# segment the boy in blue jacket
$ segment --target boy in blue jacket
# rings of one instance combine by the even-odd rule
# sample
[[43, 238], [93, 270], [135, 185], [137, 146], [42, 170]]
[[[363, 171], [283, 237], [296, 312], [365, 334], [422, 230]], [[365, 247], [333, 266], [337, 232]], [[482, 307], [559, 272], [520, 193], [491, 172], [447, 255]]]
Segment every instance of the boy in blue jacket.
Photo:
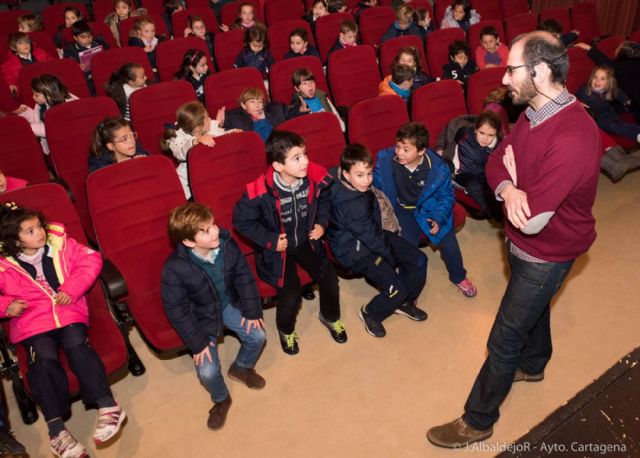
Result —
[[427, 148], [430, 134], [422, 124], [411, 122], [401, 126], [396, 135], [396, 145], [380, 151], [377, 156], [374, 174], [374, 186], [382, 190], [392, 203], [401, 227], [401, 235], [415, 246], [419, 245], [422, 235], [425, 234], [432, 244], [440, 247], [442, 257], [448, 271], [450, 279], [466, 297], [474, 297], [477, 293], [476, 288], [467, 277], [453, 224], [454, 193], [449, 168], [439, 155]]
[[170, 238], [178, 247], [166, 260], [161, 277], [161, 292], [166, 315], [193, 356], [198, 377], [210, 394], [215, 406], [209, 411], [207, 424], [210, 429], [219, 430], [224, 424], [231, 403], [231, 399], [222, 375], [217, 347], [219, 337], [223, 336], [224, 326], [233, 331], [241, 341], [241, 346], [235, 361], [229, 368], [228, 375], [254, 389], [262, 389], [267, 382], [253, 369], [265, 343], [264, 323], [262, 319], [262, 302], [254, 279], [244, 256], [227, 230], [219, 228], [215, 223], [210, 208], [205, 205], [191, 202], [176, 208], [170, 214], [168, 228]]
[[319, 319], [329, 330], [334, 340], [339, 343], [347, 342], [347, 335], [340, 317], [340, 307], [337, 275], [327, 256], [321, 239], [328, 224], [328, 203], [323, 191], [331, 182], [326, 169], [308, 160], [303, 138], [293, 132], [273, 131], [266, 142], [268, 170], [254, 181], [247, 184], [246, 191], [233, 210], [233, 223], [238, 232], [255, 243], [257, 272], [261, 279], [277, 288], [276, 322], [283, 351], [292, 356], [299, 352], [295, 324], [302, 293], [300, 280], [297, 273], [297, 266], [304, 268], [319, 286], [320, 300]]
[[404, 315], [415, 321], [427, 320], [427, 314], [416, 306], [416, 301], [424, 286], [426, 279], [427, 258], [419, 249], [398, 235], [399, 225], [390, 202], [382, 192], [372, 187], [373, 159], [371, 154], [364, 146], [356, 144], [345, 147], [340, 159], [340, 168], [333, 169], [331, 173], [337, 178], [329, 189], [331, 201], [330, 223], [328, 230], [328, 238], [332, 253], [338, 262], [352, 271], [363, 275], [379, 289], [379, 293], [367, 304], [361, 308], [359, 315], [365, 325], [366, 332], [375, 337], [383, 337], [387, 334], [382, 321], [394, 313]]

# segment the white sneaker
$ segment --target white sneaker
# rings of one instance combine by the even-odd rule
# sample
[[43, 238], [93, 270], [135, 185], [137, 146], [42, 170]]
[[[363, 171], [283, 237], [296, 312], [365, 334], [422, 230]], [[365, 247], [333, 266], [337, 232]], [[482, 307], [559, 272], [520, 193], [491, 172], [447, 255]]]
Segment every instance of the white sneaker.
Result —
[[98, 444], [104, 443], [116, 435], [120, 430], [122, 425], [126, 418], [126, 414], [119, 404], [113, 407], [101, 408], [98, 412], [98, 418], [96, 428], [93, 437], [94, 441]]
[[51, 450], [56, 457], [61, 458], [84, 458], [89, 456], [85, 447], [74, 438], [66, 428], [58, 435], [50, 440]]

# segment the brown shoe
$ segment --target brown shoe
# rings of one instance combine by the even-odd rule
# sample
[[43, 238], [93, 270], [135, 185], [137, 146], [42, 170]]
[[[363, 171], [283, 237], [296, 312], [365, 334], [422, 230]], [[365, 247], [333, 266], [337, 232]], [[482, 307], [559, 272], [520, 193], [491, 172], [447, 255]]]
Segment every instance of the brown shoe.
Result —
[[489, 438], [493, 432], [492, 428], [483, 431], [471, 428], [461, 417], [449, 423], [434, 427], [428, 430], [427, 435], [428, 440], [435, 445], [447, 448], [459, 448], [467, 446], [469, 444]]
[[223, 401], [215, 403], [213, 407], [209, 412], [209, 416], [207, 422], [208, 427], [213, 430], [217, 430], [223, 427], [230, 407], [232, 402], [231, 397], [229, 396]]
[[266, 384], [265, 379], [258, 374], [253, 368], [249, 369], [239, 367], [233, 364], [229, 368], [228, 374], [230, 378], [243, 383], [247, 385], [247, 387], [258, 390], [263, 388]]
[[544, 380], [544, 371], [537, 374], [530, 374], [526, 373], [520, 369], [517, 369], [514, 376], [513, 383], [522, 381], [531, 382], [538, 382]]

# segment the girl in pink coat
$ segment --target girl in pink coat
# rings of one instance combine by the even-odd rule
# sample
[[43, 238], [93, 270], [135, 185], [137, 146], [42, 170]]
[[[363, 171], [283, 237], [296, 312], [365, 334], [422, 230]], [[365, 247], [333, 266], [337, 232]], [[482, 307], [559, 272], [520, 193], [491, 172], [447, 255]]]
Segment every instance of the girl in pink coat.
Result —
[[56, 456], [66, 458], [88, 456], [85, 448], [66, 429], [63, 419], [69, 412], [68, 385], [66, 374], [58, 359], [58, 353], [61, 346], [80, 384], [80, 390], [84, 403], [97, 404], [99, 409], [97, 425], [93, 438], [98, 445], [118, 434], [126, 415], [111, 394], [103, 363], [88, 342], [88, 309], [85, 295], [96, 279], [102, 267], [102, 260], [100, 254], [66, 236], [64, 225], [53, 223], [47, 225], [41, 213], [18, 207], [12, 202], [0, 207], [0, 316], [10, 318], [11, 341], [23, 345], [28, 356], [28, 370], [27, 377], [33, 397], [42, 410], [48, 427], [52, 452]]

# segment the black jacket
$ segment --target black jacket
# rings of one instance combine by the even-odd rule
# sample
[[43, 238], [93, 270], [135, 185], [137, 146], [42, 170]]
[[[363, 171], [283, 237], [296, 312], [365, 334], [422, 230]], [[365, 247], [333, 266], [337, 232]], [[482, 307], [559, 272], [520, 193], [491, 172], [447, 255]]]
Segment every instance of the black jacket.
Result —
[[329, 225], [327, 235], [332, 254], [341, 265], [347, 268], [357, 270], [358, 264], [372, 254], [382, 256], [390, 265], [395, 266], [395, 260], [382, 227], [380, 208], [376, 197], [372, 191], [360, 192], [354, 189], [341, 175], [340, 169], [336, 167], [330, 171], [330, 175], [335, 176], [335, 180], [328, 190], [331, 204]]
[[[240, 107], [226, 112], [224, 125], [224, 129], [240, 129], [244, 131], [254, 131], [253, 121], [250, 115], [243, 109]], [[285, 105], [275, 102], [271, 102], [266, 104], [264, 109], [266, 118], [272, 125], [274, 129], [288, 118], [288, 114]]]
[[470, 58], [467, 63], [463, 68], [458, 63], [450, 61], [443, 66], [443, 79], [452, 79], [460, 81], [466, 88], [466, 82], [470, 76], [478, 71], [478, 68], [475, 62]]
[[[93, 172], [109, 165], [116, 163], [112, 152], [105, 148], [104, 147], [99, 156], [90, 155], [88, 159], [88, 165], [89, 173]], [[136, 152], [134, 158], [148, 156], [148, 152], [141, 147], [140, 144], [136, 143]]]
[[618, 87], [628, 95], [632, 102], [635, 110], [640, 110], [640, 84], [637, 83], [640, 81], [640, 59], [620, 59], [612, 60], [605, 54], [594, 46], [588, 51], [588, 56], [593, 60], [596, 65], [603, 66], [609, 66], [614, 70], [615, 76], [618, 83]]
[[[233, 224], [238, 232], [253, 242], [256, 248], [256, 260], [257, 272], [261, 279], [277, 288], [283, 286], [286, 257], [286, 251], [280, 252], [276, 251], [279, 235], [285, 232], [281, 219], [280, 213], [281, 203], [277, 188], [274, 183], [273, 176], [274, 170], [270, 165], [266, 172], [260, 176], [254, 181], [247, 184], [245, 193], [237, 203], [233, 211]], [[327, 196], [323, 191], [332, 181], [325, 168], [310, 161], [306, 178], [309, 182], [307, 228], [313, 228], [314, 224], [319, 224], [326, 228], [329, 220], [329, 212]], [[328, 262], [321, 240], [310, 240], [311, 245], [323, 265]]]
[[[165, 262], [161, 277], [161, 294], [167, 317], [189, 350], [194, 354], [199, 353], [209, 345], [211, 336], [221, 336], [223, 331], [222, 311], [215, 285], [205, 271], [190, 255], [186, 246], [181, 243]], [[251, 320], [262, 318], [262, 303], [256, 284], [245, 257], [227, 230], [220, 229], [220, 239], [223, 247], [224, 265], [224, 279], [227, 296], [231, 305], [241, 311], [243, 318]]]

